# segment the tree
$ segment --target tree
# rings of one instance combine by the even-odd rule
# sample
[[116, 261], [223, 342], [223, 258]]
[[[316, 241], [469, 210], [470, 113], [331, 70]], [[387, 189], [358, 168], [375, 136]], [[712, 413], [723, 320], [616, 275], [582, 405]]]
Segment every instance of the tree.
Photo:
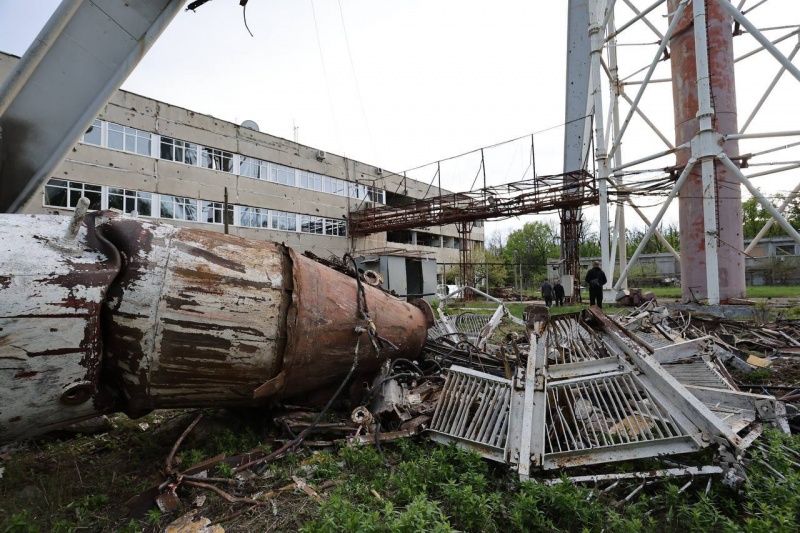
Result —
[[523, 277], [529, 279], [546, 275], [547, 258], [559, 258], [560, 252], [560, 237], [558, 229], [555, 223], [551, 221], [544, 222], [536, 221], [527, 223], [520, 229], [512, 231], [508, 237], [504, 252], [506, 262], [511, 264], [522, 263]]
[[[771, 217], [768, 211], [754, 198], [750, 198], [742, 203], [744, 239], [752, 239], [758, 234]], [[783, 213], [784, 218], [796, 229], [800, 229], [800, 197], [794, 197]], [[765, 236], [769, 237], [786, 235], [786, 231], [775, 222]], [[784, 202], [786, 196], [781, 194], [776, 194], [775, 198], [778, 202], [771, 202], [776, 208]]]
[[505, 265], [500, 263], [504, 262], [502, 257], [496, 256], [490, 251], [477, 247], [472, 250], [471, 256], [473, 265], [473, 274], [478, 285], [483, 285], [488, 274], [489, 287], [502, 287], [506, 285], [507, 278], [509, 277], [509, 272]]

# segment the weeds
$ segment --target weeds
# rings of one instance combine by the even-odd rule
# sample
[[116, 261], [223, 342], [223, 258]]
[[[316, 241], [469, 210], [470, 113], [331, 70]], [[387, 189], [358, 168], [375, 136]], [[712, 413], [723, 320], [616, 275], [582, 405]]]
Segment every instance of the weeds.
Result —
[[[614, 502], [637, 485], [621, 486], [616, 496], [567, 482], [550, 487], [536, 482], [521, 483], [507, 469], [455, 447], [408, 439], [383, 444], [384, 459], [373, 446], [343, 447], [331, 453], [298, 454], [273, 464], [254, 481], [259, 491], [282, 486], [294, 475], [299, 475], [315, 488], [327, 481], [337, 482], [319, 505], [300, 491], [276, 497], [277, 516], [270, 507], [241, 522], [225, 524], [225, 531], [385, 532], [448, 531], [512, 532], [537, 531], [637, 532], [642, 531], [729, 531], [768, 532], [797, 531], [800, 520], [800, 473], [797, 468], [800, 438], [767, 431], [745, 458], [749, 480], [742, 495], [734, 494], [717, 482], [706, 496], [704, 482], [697, 481], [687, 490], [682, 490], [685, 479], [654, 483], [625, 505]], [[121, 433], [39, 444], [28, 452], [18, 452], [4, 463], [5, 473], [0, 488], [0, 533], [103, 531], [160, 531], [179, 515], [152, 510], [138, 521], [126, 519], [123, 501], [159, 480], [158, 472], [181, 427], [164, 436], [143, 438], [138, 425], [132, 424]], [[232, 453], [255, 447], [255, 431], [230, 431], [201, 440], [180, 455], [184, 467], [225, 451]], [[202, 511], [207, 516], [218, 517], [229, 514], [232, 508], [213, 494], [206, 493], [209, 499]], [[138, 450], [131, 449], [141, 440], [150, 440], [153, 455], [145, 459]], [[621, 470], [650, 469], [657, 465], [639, 463], [620, 465]], [[183, 489], [180, 495], [186, 503], [193, 495]]]

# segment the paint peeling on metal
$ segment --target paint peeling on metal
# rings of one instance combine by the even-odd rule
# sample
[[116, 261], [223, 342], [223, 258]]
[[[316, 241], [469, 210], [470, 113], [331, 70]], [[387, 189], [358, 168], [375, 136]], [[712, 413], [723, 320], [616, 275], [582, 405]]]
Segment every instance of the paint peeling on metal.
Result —
[[[0, 258], [4, 263], [0, 294], [6, 303], [0, 315], [0, 358], [7, 362], [0, 371], [0, 440], [16, 439], [116, 409], [135, 417], [155, 408], [260, 405], [267, 401], [253, 392], [283, 372], [284, 378], [270, 393], [287, 397], [318, 390], [339, 381], [351, 365], [357, 337], [355, 328], [368, 325], [357, 309], [355, 280], [298, 254], [282, 245], [156, 223], [109, 212], [90, 213], [78, 233], [77, 252], [48, 245], [63, 236], [70, 219], [60, 217], [0, 215]], [[426, 314], [420, 309], [366, 285], [372, 321], [382, 336], [398, 347], [378, 354], [363, 336], [359, 369], [368, 373], [389, 357], [415, 358], [421, 351], [427, 334]], [[8, 425], [18, 415], [15, 428]]]

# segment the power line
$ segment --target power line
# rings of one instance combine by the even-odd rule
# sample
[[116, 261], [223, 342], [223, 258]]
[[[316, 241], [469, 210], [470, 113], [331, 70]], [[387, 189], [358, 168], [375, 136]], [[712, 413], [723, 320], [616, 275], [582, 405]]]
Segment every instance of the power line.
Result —
[[378, 157], [377, 151], [374, 144], [369, 122], [367, 119], [358, 81], [355, 70], [347, 31], [341, 4], [341, 0], [337, 0], [348, 54], [352, 73], [356, 89], [357, 96], [367, 132], [369, 141], [373, 152], [373, 156], [377, 161]]

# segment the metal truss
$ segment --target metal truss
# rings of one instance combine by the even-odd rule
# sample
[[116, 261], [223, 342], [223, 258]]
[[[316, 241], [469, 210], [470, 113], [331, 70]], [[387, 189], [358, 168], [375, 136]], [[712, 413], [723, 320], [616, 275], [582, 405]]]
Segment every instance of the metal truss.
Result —
[[[657, 0], [653, 2], [633, 0], [589, 0], [590, 82], [586, 107], [593, 110], [594, 157], [596, 162], [600, 209], [600, 239], [603, 269], [613, 274], [615, 259], [619, 256], [621, 273], [619, 279], [609, 281], [607, 288], [624, 289], [627, 276], [652, 236], [666, 242], [657, 230], [671, 204], [680, 193], [692, 169], [702, 174], [702, 228], [692, 228], [705, 236], [706, 296], [710, 305], [721, 301], [720, 282], [720, 247], [734, 246], [720, 238], [716, 171], [722, 168], [737, 186], [743, 185], [773, 218], [746, 250], [734, 250], [739, 254], [748, 254], [775, 222], [800, 244], [800, 236], [781, 214], [800, 191], [800, 180], [789, 172], [800, 167], [800, 142], [789, 138], [800, 136], [800, 114], [785, 109], [776, 119], [781, 125], [774, 130], [750, 133], [755, 120], [764, 114], [780, 80], [788, 75], [800, 83], [800, 71], [793, 61], [800, 50], [800, 20], [788, 20], [786, 27], [758, 28], [759, 15], [771, 9], [783, 9], [782, 14], [794, 13], [793, 3], [780, 0], [741, 0], [735, 6], [728, 0]], [[720, 132], [711, 87], [711, 68], [707, 53], [698, 53], [691, 67], [698, 75], [693, 97], [697, 99], [699, 131], [693, 138], [677, 146], [664, 132], [669, 128], [657, 116], [660, 112], [646, 96], [657, 87], [672, 81], [670, 75], [660, 76], [660, 64], [677, 60], [671, 50], [683, 12], [695, 21], [688, 29], [693, 35], [693, 47], [699, 51], [710, 50], [707, 16], [711, 7], [723, 10], [733, 21], [734, 43], [751, 49], [733, 59], [739, 69], [755, 61], [762, 63], [761, 71], [770, 73], [762, 81], [763, 95], [745, 102], [739, 94], [739, 113], [745, 119], [736, 132]], [[651, 221], [642, 212], [636, 188], [643, 175], [657, 175], [670, 179], [659, 183], [666, 196], [657, 215]], [[752, 182], [753, 178], [778, 174], [794, 187], [780, 207], [775, 208]], [[625, 206], [631, 206], [648, 228], [643, 240], [629, 261], [625, 252]], [[647, 135], [664, 148], [628, 161], [623, 156], [623, 143], [631, 144], [634, 137], [639, 146]], [[692, 152], [686, 164], [677, 166], [671, 158], [681, 152]], [[640, 64], [648, 44], [652, 49], [649, 62]], [[759, 166], [767, 168], [747, 175], [742, 170]], [[741, 142], [741, 153], [730, 149], [732, 141]], [[623, 67], [639, 68], [631, 74], [619, 74]], [[783, 33], [777, 38], [766, 37], [767, 31]], [[761, 145], [771, 138], [776, 138], [776, 146]], [[677, 258], [682, 257], [671, 247], [666, 248]], [[583, 3], [571, 1], [571, 10]], [[615, 203], [613, 221], [609, 215]], [[790, 160], [777, 160], [782, 154]]]
[[[506, 217], [532, 213], [539, 213], [583, 205], [596, 205], [600, 199], [595, 178], [586, 171], [575, 171], [563, 175], [543, 176], [499, 186], [493, 186], [469, 192], [449, 194], [416, 201], [408, 205], [371, 207], [350, 213], [350, 234], [363, 235], [384, 231], [391, 231]], [[563, 180], [566, 175], [571, 178], [569, 187], [565, 187]]]

